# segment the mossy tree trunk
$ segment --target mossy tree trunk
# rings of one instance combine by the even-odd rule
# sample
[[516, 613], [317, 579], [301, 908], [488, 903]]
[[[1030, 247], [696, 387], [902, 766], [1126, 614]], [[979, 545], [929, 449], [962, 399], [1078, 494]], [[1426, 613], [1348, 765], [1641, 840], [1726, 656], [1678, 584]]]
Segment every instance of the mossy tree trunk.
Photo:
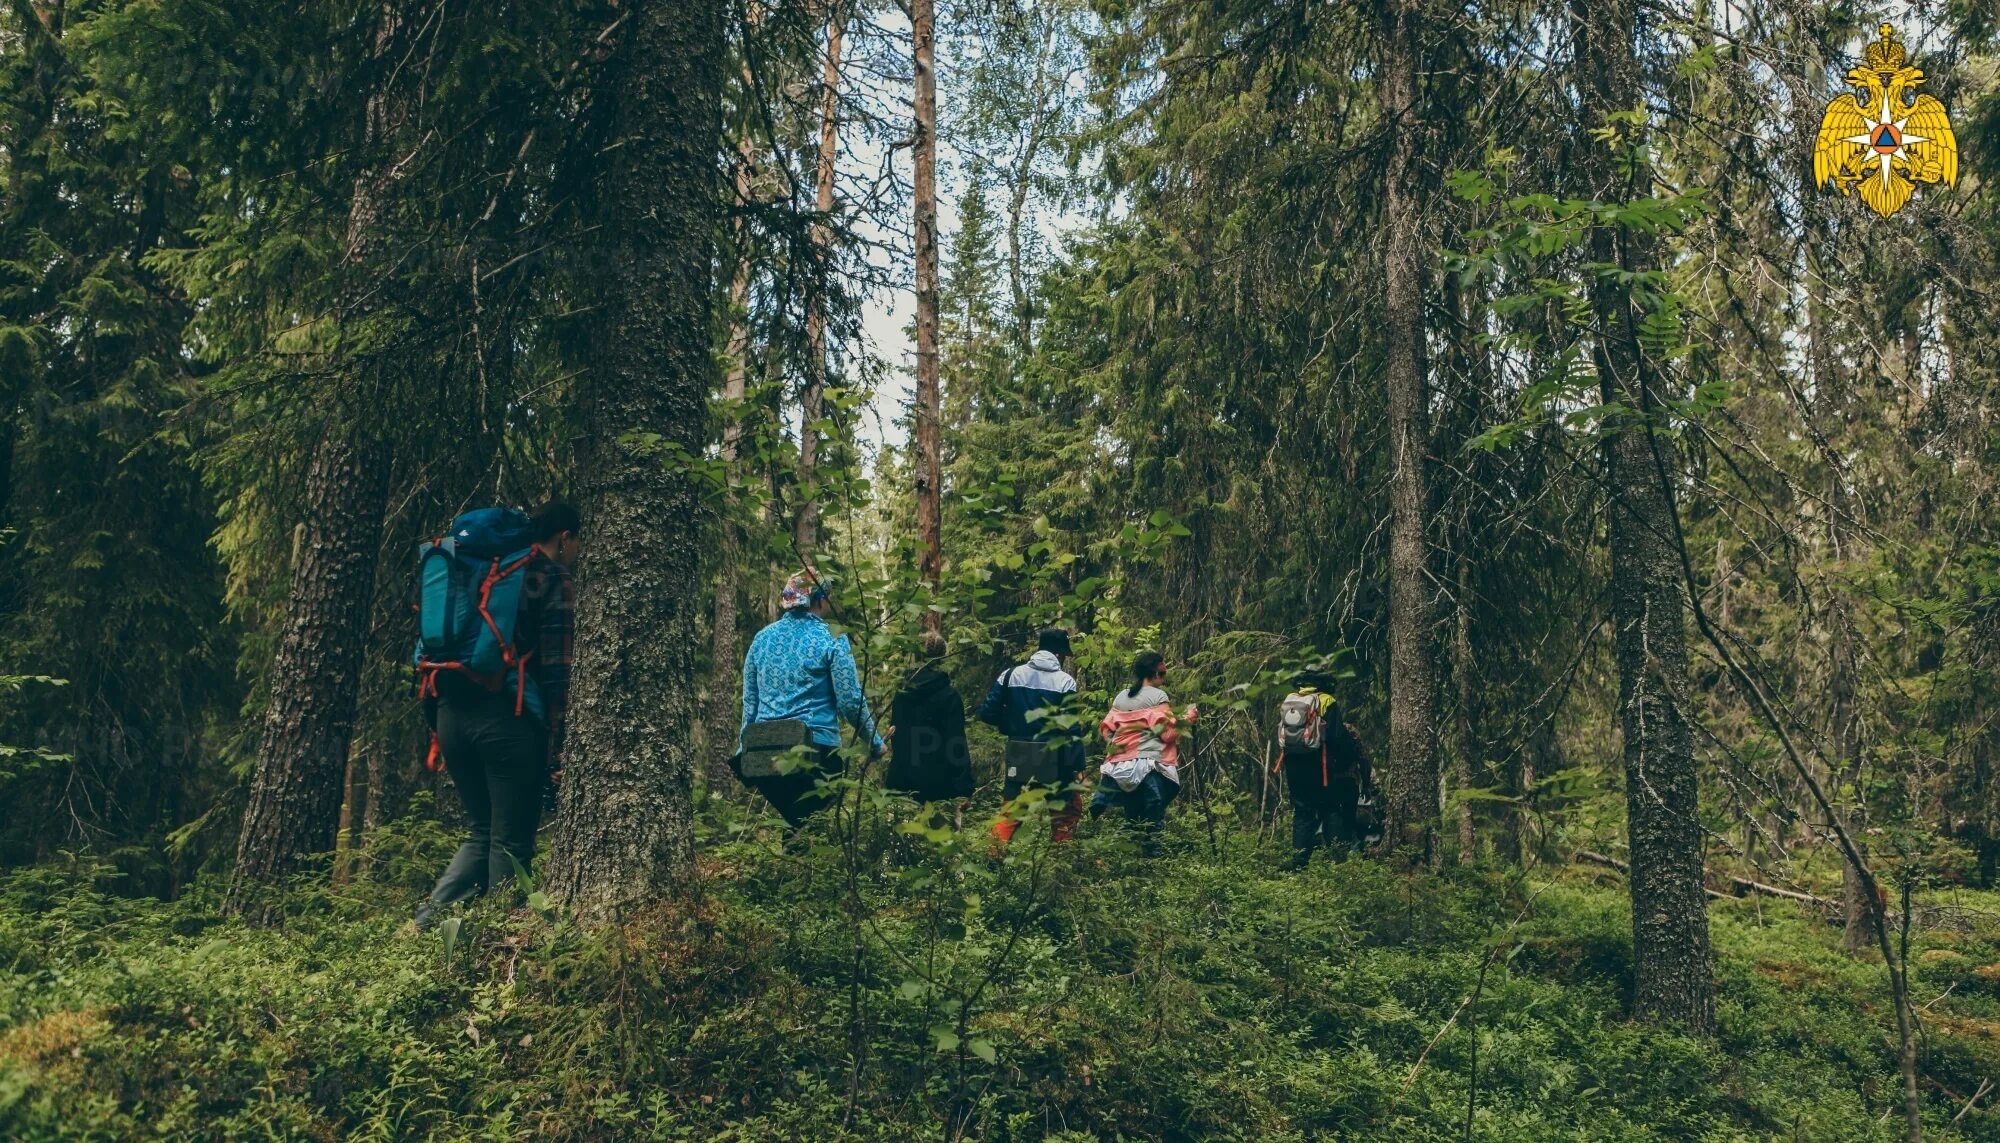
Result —
[[714, 378], [712, 264], [717, 216], [723, 27], [719, 0], [650, 0], [634, 12], [601, 91], [608, 138], [591, 205], [599, 223], [592, 275], [601, 284], [599, 314], [579, 388], [578, 490], [586, 548], [579, 575], [576, 660], [558, 831], [544, 876], [548, 889], [587, 921], [604, 921], [676, 893], [693, 877], [692, 788], [697, 720], [697, 622], [703, 599], [704, 510], [700, 478], [648, 440], [655, 436], [697, 457], [705, 446], [707, 402]]

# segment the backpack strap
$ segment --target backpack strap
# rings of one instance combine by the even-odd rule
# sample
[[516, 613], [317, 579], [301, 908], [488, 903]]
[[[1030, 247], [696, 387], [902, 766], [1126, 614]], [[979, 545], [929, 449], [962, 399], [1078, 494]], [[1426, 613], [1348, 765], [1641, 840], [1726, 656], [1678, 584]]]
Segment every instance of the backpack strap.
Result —
[[478, 608], [481, 617], [493, 634], [502, 651], [503, 659], [510, 666], [515, 664], [514, 647], [503, 637], [489, 606], [491, 592], [497, 583], [525, 567], [535, 557], [532, 549], [518, 559], [503, 566], [499, 556], [494, 559], [480, 588]]

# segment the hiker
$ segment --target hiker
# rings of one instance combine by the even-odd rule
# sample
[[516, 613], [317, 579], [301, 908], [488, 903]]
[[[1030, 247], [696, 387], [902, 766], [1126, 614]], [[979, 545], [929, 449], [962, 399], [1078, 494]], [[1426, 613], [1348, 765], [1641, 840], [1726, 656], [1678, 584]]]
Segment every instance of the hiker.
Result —
[[1075, 730], [1047, 717], [1068, 707], [1078, 686], [1064, 666], [1071, 653], [1068, 631], [1052, 627], [1039, 632], [1036, 650], [1027, 661], [1002, 673], [990, 689], [978, 713], [979, 719], [999, 729], [1007, 739], [1002, 811], [991, 829], [998, 845], [1006, 845], [1018, 830], [1020, 815], [1016, 800], [1025, 789], [1041, 788], [1065, 800], [1052, 821], [1052, 838], [1058, 842], [1067, 840], [1081, 816], [1081, 794], [1063, 794], [1064, 788], [1077, 782], [1082, 765], [1082, 745]]
[[1158, 835], [1168, 807], [1180, 790], [1179, 742], [1181, 722], [1193, 722], [1199, 712], [1192, 706], [1177, 720], [1163, 686], [1166, 673], [1164, 655], [1147, 650], [1134, 657], [1131, 686], [1117, 694], [1099, 729], [1106, 743], [1106, 758], [1100, 768], [1100, 779], [1089, 806], [1093, 821], [1115, 805], [1142, 829], [1142, 850], [1147, 857], [1158, 855]]
[[1340, 719], [1330, 677], [1323, 672], [1309, 670], [1296, 677], [1294, 691], [1281, 702], [1277, 737], [1279, 753], [1293, 805], [1293, 855], [1289, 868], [1305, 869], [1316, 847], [1324, 846], [1333, 860], [1344, 861], [1360, 844], [1356, 805], [1371, 783], [1369, 760], [1353, 728]]
[[947, 649], [941, 636], [927, 637], [923, 661], [892, 702], [891, 757], [885, 781], [886, 788], [908, 793], [925, 803], [971, 798], [974, 787], [966, 729], [964, 700], [940, 665]]
[[578, 509], [566, 503], [551, 502], [531, 519], [515, 509], [496, 507], [469, 512], [454, 519], [450, 533], [420, 547], [417, 608], [419, 635], [416, 664], [426, 718], [434, 730], [428, 767], [436, 769], [440, 760], [463, 802], [472, 830], [415, 914], [419, 931], [433, 927], [440, 908], [516, 882], [517, 871], [530, 870], [546, 791], [561, 775], [564, 720], [573, 647], [573, 588], [570, 570], [580, 552]]
[[[810, 565], [788, 579], [780, 594], [781, 616], [757, 634], [746, 655], [742, 675], [742, 717], [738, 753], [729, 764], [745, 784], [762, 795], [794, 830], [824, 801], [816, 781], [842, 774], [846, 764], [839, 754], [841, 719], [846, 720], [877, 757], [886, 749], [867, 706], [850, 644], [845, 636], [834, 634], [825, 621], [831, 609], [830, 588]], [[816, 764], [787, 772], [781, 759], [803, 746]]]

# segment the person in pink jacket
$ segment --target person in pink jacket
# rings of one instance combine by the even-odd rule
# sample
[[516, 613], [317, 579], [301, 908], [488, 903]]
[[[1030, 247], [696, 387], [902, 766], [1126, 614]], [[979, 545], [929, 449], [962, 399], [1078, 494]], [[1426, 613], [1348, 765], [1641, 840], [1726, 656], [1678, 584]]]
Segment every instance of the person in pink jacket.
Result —
[[1192, 706], [1178, 719], [1161, 685], [1165, 679], [1164, 656], [1148, 650], [1134, 657], [1132, 685], [1118, 694], [1099, 728], [1107, 747], [1100, 780], [1089, 807], [1093, 820], [1115, 805], [1141, 826], [1143, 851], [1148, 857], [1158, 854], [1158, 836], [1167, 807], [1180, 790], [1180, 761], [1178, 751], [1181, 722], [1195, 719], [1197, 711]]

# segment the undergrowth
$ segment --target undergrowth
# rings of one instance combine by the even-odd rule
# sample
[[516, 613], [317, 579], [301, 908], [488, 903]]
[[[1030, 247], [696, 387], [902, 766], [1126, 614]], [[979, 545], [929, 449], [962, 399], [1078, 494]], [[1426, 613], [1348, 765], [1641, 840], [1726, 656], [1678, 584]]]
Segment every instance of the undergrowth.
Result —
[[[171, 902], [125, 898], [109, 868], [80, 860], [0, 876], [0, 1137], [21, 1140], [235, 1139], [1226, 1140], [1888, 1140], [1900, 1132], [1888, 993], [1880, 965], [1839, 951], [1838, 931], [1786, 901], [1722, 900], [1714, 907], [1722, 1033], [1707, 1043], [1629, 1020], [1629, 924], [1622, 884], [1586, 871], [1467, 869], [1405, 876], [1360, 859], [1289, 876], [1253, 837], [1226, 831], [1213, 844], [1194, 812], [1174, 819], [1166, 856], [1149, 864], [1110, 822], [1059, 848], [1030, 826], [1002, 862], [989, 860], [983, 837], [919, 821], [902, 805], [900, 828], [841, 817], [814, 827], [812, 849], [788, 852], [756, 822], [710, 823], [702, 896], [589, 933], [551, 912], [476, 908], [448, 935], [407, 932], [408, 906], [451, 842], [417, 817], [378, 834], [370, 877], [344, 887], [297, 886], [283, 925], [256, 930], [218, 919], [213, 885]], [[2000, 1140], [2000, 1112], [1960, 1108], [2000, 1066], [2000, 924], [1984, 894], [1959, 893], [1916, 938], [1930, 1127], [1940, 1136]]]

